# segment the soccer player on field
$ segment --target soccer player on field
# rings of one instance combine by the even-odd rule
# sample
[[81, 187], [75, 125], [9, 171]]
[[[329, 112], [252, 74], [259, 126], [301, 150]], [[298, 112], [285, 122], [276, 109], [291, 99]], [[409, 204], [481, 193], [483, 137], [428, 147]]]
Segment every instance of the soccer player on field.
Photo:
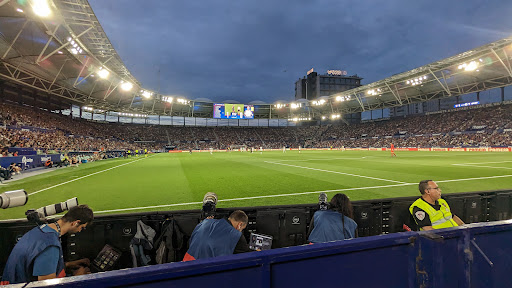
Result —
[[394, 151], [395, 148], [393, 143], [391, 143], [390, 149], [391, 153], [391, 157], [397, 157], [397, 156]]

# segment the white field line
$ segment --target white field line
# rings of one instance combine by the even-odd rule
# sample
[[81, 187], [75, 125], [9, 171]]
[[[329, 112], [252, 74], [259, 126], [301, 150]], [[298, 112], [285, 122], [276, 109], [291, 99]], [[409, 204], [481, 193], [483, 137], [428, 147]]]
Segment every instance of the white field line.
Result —
[[468, 163], [452, 164], [453, 165], [458, 165], [456, 166], [465, 165], [471, 165], [475, 164], [473, 165], [486, 164], [493, 164], [508, 163], [512, 162], [512, 161], [497, 161], [495, 162], [484, 162], [472, 163]]
[[[267, 198], [284, 197], [300, 195], [317, 194], [324, 192], [326, 193], [331, 192], [349, 191], [358, 190], [373, 189], [393, 187], [402, 186], [412, 185], [416, 185], [416, 183], [404, 183], [400, 184], [377, 186], [365, 187], [349, 188], [329, 190], [317, 191], [301, 192], [284, 194], [280, 194], [266, 195], [246, 197], [226, 199], [221, 199], [217, 201], [220, 202], [237, 201], [258, 199]], [[161, 205], [141, 207], [128, 208], [108, 210], [98, 211], [93, 212], [96, 214], [134, 210], [149, 209], [156, 208], [173, 207], [178, 206], [195, 205], [202, 204], [202, 202], [189, 202], [187, 203], [180, 203]]]
[[360, 175], [348, 173], [333, 171], [308, 167], [293, 165], [276, 162], [265, 161], [263, 162], [267, 163], [286, 166], [298, 168], [313, 170], [323, 172], [339, 174], [364, 178], [376, 180], [391, 182], [396, 183], [405, 184], [405, 182], [398, 181], [373, 177]]
[[28, 194], [30, 196], [47, 190], [60, 186], [79, 180], [98, 174], [114, 169], [133, 163], [141, 160], [150, 158], [151, 156], [147, 158], [143, 158], [126, 163], [122, 164], [103, 170], [86, 175], [81, 177], [64, 182], [45, 188]]
[[505, 167], [493, 166], [477, 165], [463, 164], [457, 165], [459, 164], [453, 164], [451, 165], [462, 166], [476, 167], [481, 168], [486, 168], [503, 169], [512, 169], [511, 167]]
[[[243, 200], [258, 199], [266, 198], [283, 197], [293, 196], [300, 195], [317, 194], [323, 192], [339, 192], [344, 191], [365, 190], [374, 189], [403, 186], [418, 185], [417, 183], [402, 183], [404, 184], [399, 184], [379, 186], [362, 187], [328, 190], [321, 191], [303, 192], [283, 194], [266, 195], [258, 196], [237, 198], [225, 199], [220, 200], [217, 202], [239, 201]], [[203, 203], [201, 202], [190, 202], [186, 203], [179, 203], [163, 205], [148, 206], [142, 207], [137, 207], [117, 209], [98, 211], [93, 212], [96, 214], [100, 214], [114, 212], [118, 212], [147, 209], [156, 208], [173, 207], [177, 206], [198, 205]], [[435, 181], [438, 183], [455, 182], [497, 178], [512, 177], [512, 174], [508, 175], [493, 176], [483, 177], [469, 178], [459, 179], [445, 180]], [[0, 220], [0, 223], [18, 220], [23, 220], [27, 218], [18, 218], [16, 219], [12, 219]]]
[[365, 156], [363, 157], [346, 157], [326, 158], [322, 158], [304, 159], [293, 159], [283, 160], [275, 159], [272, 161], [281, 162], [289, 162], [287, 161], [294, 162], [313, 161], [328, 161], [344, 159], [347, 160], [360, 160], [364, 158], [368, 158], [372, 157], [373, 158], [375, 156]]

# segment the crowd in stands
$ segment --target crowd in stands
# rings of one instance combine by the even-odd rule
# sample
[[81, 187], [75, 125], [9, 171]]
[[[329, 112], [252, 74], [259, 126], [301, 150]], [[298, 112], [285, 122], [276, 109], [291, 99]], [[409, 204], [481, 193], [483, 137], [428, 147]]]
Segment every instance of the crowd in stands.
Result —
[[4, 103], [0, 105], [0, 123], [4, 128], [0, 130], [0, 144], [3, 148], [1, 156], [15, 156], [8, 151], [8, 147], [31, 147], [43, 153], [78, 151], [105, 151], [147, 149], [151, 151], [158, 150], [167, 145], [181, 150], [198, 149], [226, 149], [232, 146], [242, 146], [269, 149], [280, 149], [284, 146], [293, 148], [302, 147], [388, 147], [392, 143], [398, 147], [501, 146], [511, 146], [512, 139], [512, 105], [508, 105], [416, 116], [348, 125], [344, 123], [318, 126], [280, 127], [180, 127], [171, 126], [113, 123], [102, 123], [63, 115], [42, 110], [37, 108]]

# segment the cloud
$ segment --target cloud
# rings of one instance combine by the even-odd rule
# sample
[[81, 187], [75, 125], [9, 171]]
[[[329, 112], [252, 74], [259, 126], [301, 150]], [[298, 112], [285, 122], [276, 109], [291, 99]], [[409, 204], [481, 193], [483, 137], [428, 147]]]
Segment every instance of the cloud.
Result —
[[458, 3], [435, 1], [358, 1], [321, 0], [313, 1], [292, 0], [230, 1], [156, 1], [146, 2], [133, 0], [117, 1], [89, 0], [90, 4], [111, 41], [126, 65], [146, 89], [159, 90], [162, 94], [180, 95], [193, 99], [203, 97], [218, 101], [233, 99], [243, 102], [258, 100], [271, 103], [278, 99], [292, 100], [294, 96], [294, 83], [313, 67], [321, 73], [328, 69], [342, 69], [365, 78], [364, 83], [368, 83], [427, 64], [505, 37], [507, 33], [502, 31], [503, 27], [512, 27], [511, 7], [474, 0], [465, 1], [463, 7]]

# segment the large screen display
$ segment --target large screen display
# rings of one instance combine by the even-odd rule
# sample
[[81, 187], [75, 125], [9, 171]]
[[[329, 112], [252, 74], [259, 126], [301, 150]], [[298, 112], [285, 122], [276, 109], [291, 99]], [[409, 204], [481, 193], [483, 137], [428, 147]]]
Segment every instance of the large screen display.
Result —
[[214, 104], [213, 118], [224, 119], [254, 119], [254, 105], [234, 104]]

